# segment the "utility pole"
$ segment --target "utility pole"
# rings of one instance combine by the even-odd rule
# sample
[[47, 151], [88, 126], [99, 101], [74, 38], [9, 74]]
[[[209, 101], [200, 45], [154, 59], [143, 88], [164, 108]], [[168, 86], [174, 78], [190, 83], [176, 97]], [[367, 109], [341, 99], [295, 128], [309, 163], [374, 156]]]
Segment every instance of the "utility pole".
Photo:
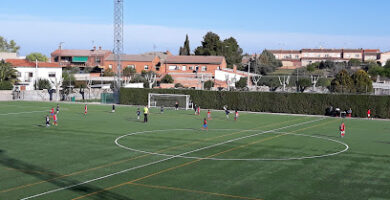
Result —
[[116, 98], [116, 103], [119, 103], [119, 92], [121, 85], [121, 69], [122, 71], [121, 62], [121, 56], [123, 53], [123, 19], [124, 13], [123, 4], [124, 0], [114, 0], [114, 53], [117, 66], [116, 82], [114, 91]]
[[247, 76], [248, 74], [247, 81], [247, 86], [249, 90], [250, 76], [250, 70], [252, 59], [249, 59], [248, 70]]

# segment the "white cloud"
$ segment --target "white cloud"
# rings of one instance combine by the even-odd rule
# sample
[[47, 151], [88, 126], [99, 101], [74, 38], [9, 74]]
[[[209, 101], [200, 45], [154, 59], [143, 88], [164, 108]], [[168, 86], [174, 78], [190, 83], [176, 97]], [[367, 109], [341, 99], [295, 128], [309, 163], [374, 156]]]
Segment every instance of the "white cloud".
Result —
[[[22, 47], [21, 52], [22, 55], [35, 51], [42, 52], [48, 55], [58, 47], [59, 42], [64, 42], [64, 48], [75, 49], [87, 49], [92, 48], [92, 40], [95, 46], [101, 46], [105, 49], [113, 49], [113, 26], [105, 24], [90, 24], [59, 22], [53, 22], [34, 18], [20, 17], [16, 20], [13, 20], [0, 15], [0, 23], [1, 31], [0, 35], [9, 39], [13, 39]], [[325, 35], [302, 33], [276, 33], [252, 32], [237, 30], [210, 30], [220, 35], [222, 39], [232, 36], [237, 39], [244, 52], [257, 53], [266, 48], [271, 49], [279, 48], [288, 49], [313, 48], [319, 47], [320, 45], [326, 48], [379, 48], [382, 50], [390, 50], [390, 37], [378, 36], [371, 36]], [[174, 53], [178, 53], [178, 48], [183, 45], [185, 34], [189, 34], [192, 49], [200, 45], [202, 38], [209, 30], [148, 25], [125, 25], [125, 53], [140, 53], [153, 50], [154, 45], [158, 51], [169, 50]]]

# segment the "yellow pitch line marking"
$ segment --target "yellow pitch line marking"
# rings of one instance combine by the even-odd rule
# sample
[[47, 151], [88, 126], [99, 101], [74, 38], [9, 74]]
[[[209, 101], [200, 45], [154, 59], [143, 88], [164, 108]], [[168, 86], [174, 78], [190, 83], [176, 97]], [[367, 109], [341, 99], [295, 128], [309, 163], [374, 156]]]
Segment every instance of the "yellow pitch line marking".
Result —
[[158, 189], [169, 190], [187, 192], [201, 194], [205, 194], [210, 195], [219, 196], [231, 198], [237, 199], [252, 200], [264, 200], [262, 199], [247, 197], [240, 196], [234, 195], [226, 194], [211, 192], [196, 190], [187, 189], [181, 188], [164, 186], [150, 185], [135, 183], [130, 183], [130, 185], [132, 185], [144, 187]]

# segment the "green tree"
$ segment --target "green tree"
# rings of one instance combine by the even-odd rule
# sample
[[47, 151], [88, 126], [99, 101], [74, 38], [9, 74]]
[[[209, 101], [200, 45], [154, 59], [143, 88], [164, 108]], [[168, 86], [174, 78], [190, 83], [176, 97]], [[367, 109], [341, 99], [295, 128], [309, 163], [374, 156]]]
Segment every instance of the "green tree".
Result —
[[241, 77], [240, 80], [235, 83], [235, 87], [241, 89], [246, 87], [247, 85], [247, 77]]
[[161, 83], [174, 83], [174, 80], [171, 75], [167, 74], [161, 79]]
[[280, 60], [276, 59], [274, 55], [269, 51], [268, 50], [264, 50], [262, 53], [255, 61], [252, 65], [255, 68], [255, 72], [259, 74], [266, 75], [271, 72], [273, 72], [278, 68], [282, 66], [282, 64]]
[[2, 81], [4, 82], [0, 82], [0, 90], [12, 90], [13, 88], [13, 84], [9, 81]]
[[0, 52], [8, 52], [17, 53], [19, 51], [20, 47], [21, 46], [18, 46], [14, 40], [9, 41], [9, 42], [4, 38], [0, 36]]
[[173, 86], [176, 88], [184, 88], [184, 87], [181, 83], [177, 83]]
[[12, 68], [11, 64], [6, 62], [3, 60], [1, 60], [0, 63], [0, 82], [11, 82], [9, 83], [14, 84], [16, 82], [17, 78], [17, 71], [13, 68]]
[[222, 55], [222, 43], [219, 36], [216, 34], [212, 32], [208, 32], [204, 37], [202, 42], [202, 46], [197, 47], [195, 50], [195, 55], [218, 56]]
[[134, 77], [136, 73], [136, 69], [131, 67], [128, 67], [124, 68], [122, 74], [124, 75], [122, 76], [130, 77]]
[[106, 69], [108, 70], [104, 70], [103, 75], [105, 77], [111, 77], [115, 76], [115, 74], [112, 69]]
[[331, 80], [326, 78], [319, 78], [317, 84], [317, 86], [324, 87], [329, 87], [331, 84]]
[[356, 92], [361, 93], [371, 92], [373, 90], [372, 81], [369, 75], [363, 70], [359, 70], [352, 75], [352, 79], [354, 83], [354, 85]]
[[308, 78], [302, 78], [298, 80], [298, 87], [300, 92], [302, 92], [307, 88], [311, 86], [312, 86], [311, 80]]
[[384, 66], [384, 68], [388, 69], [389, 67], [390, 69], [390, 60], [387, 60]]
[[183, 47], [180, 47], [179, 55], [191, 55], [190, 46], [190, 44], [188, 35], [187, 33], [186, 37]]
[[326, 62], [322, 61], [319, 63], [319, 67], [317, 68], [322, 69], [332, 69], [336, 67], [336, 63], [332, 61], [328, 60], [324, 61]]
[[341, 70], [332, 81], [331, 84], [331, 91], [334, 92], [342, 92], [340, 93], [348, 92], [352, 92], [354, 89], [354, 83], [352, 79], [346, 70]]
[[32, 62], [35, 62], [37, 60], [41, 62], [47, 62], [48, 60], [48, 58], [44, 55], [40, 53], [36, 52], [32, 53], [30, 53], [30, 54], [26, 56], [26, 59]]
[[210, 90], [213, 86], [214, 88], [214, 81], [210, 80], [209, 80], [205, 82], [204, 83], [204, 88], [208, 90]]
[[51, 89], [51, 84], [49, 80], [45, 79], [39, 79], [37, 85], [35, 85], [35, 88], [39, 90], [47, 89], [47, 90]]
[[355, 59], [353, 58], [348, 61], [348, 66], [352, 67], [353, 66], [359, 66], [363, 63], [358, 59]]
[[222, 55], [225, 56], [227, 64], [227, 65], [229, 68], [233, 68], [233, 65], [237, 65], [240, 68], [243, 56], [243, 51], [238, 44], [237, 40], [235, 38], [231, 37], [227, 39], [225, 39], [222, 43]]
[[65, 88], [70, 86], [74, 86], [75, 84], [75, 79], [74, 74], [69, 71], [65, 70], [64, 70], [62, 74], [63, 80], [62, 86]]

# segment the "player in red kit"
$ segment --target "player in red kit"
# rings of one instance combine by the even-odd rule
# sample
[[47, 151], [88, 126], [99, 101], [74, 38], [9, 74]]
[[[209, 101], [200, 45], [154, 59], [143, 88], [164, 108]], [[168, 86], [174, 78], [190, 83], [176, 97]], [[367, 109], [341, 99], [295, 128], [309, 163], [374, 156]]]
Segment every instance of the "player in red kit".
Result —
[[208, 120], [211, 120], [211, 111], [209, 109], [207, 113]]
[[55, 110], [54, 112], [54, 107], [52, 107], [50, 114], [50, 115], [53, 119], [54, 114]]
[[57, 126], [57, 114], [54, 114], [53, 117], [53, 125]]
[[239, 115], [238, 111], [236, 110], [235, 109], [235, 113], [234, 120], [236, 121], [238, 119]]
[[368, 109], [367, 114], [367, 118], [370, 119], [371, 117], [371, 111], [372, 110]]
[[87, 104], [85, 104], [85, 109], [84, 114], [86, 115], [88, 111]]
[[340, 126], [340, 136], [343, 138], [345, 135], [345, 125], [343, 121], [342, 124]]
[[208, 130], [207, 120], [208, 119], [204, 118], [202, 130]]

